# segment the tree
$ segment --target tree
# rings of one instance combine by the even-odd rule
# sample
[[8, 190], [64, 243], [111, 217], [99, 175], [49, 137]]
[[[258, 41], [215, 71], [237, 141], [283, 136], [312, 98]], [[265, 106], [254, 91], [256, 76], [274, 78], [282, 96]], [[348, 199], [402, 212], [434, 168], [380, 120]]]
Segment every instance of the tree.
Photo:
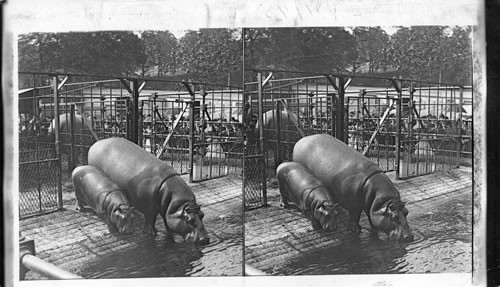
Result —
[[242, 63], [242, 56], [241, 35], [239, 30], [223, 29], [202, 29], [199, 31], [191, 31], [185, 34], [180, 40], [180, 46], [179, 57], [181, 65], [187, 72], [190, 80], [205, 82], [224, 83], [232, 80], [229, 79], [232, 72], [241, 71]]
[[401, 77], [438, 82], [460, 83], [469, 82], [466, 75], [471, 75], [472, 63], [471, 61], [470, 28], [437, 26], [427, 26], [423, 27], [418, 26], [409, 28], [408, 27], [400, 28], [391, 38], [389, 47], [385, 50], [386, 60], [397, 68]]
[[168, 31], [144, 31], [141, 35], [144, 44], [146, 59], [146, 65], [151, 66], [158, 66], [158, 77], [170, 72], [175, 73], [178, 68], [178, 57], [179, 43], [173, 34]]
[[73, 33], [36, 33], [21, 35], [19, 39], [20, 70], [43, 72], [58, 72], [81, 73], [104, 75], [129, 75], [134, 73], [141, 64], [145, 62], [145, 56], [141, 41], [133, 32], [103, 32]]
[[390, 38], [384, 30], [379, 27], [357, 27], [353, 29], [353, 35], [355, 39], [357, 56], [353, 66], [353, 73], [356, 73], [356, 64], [361, 63], [368, 63], [369, 67], [369, 71], [367, 72], [373, 73], [385, 64], [384, 50], [389, 44]]
[[344, 72], [355, 56], [354, 49], [354, 39], [344, 28], [332, 27], [325, 28], [319, 27], [317, 28], [275, 28], [247, 29], [247, 35], [245, 35], [246, 46], [248, 50], [247, 56], [249, 60], [250, 65], [257, 67], [323, 72]]

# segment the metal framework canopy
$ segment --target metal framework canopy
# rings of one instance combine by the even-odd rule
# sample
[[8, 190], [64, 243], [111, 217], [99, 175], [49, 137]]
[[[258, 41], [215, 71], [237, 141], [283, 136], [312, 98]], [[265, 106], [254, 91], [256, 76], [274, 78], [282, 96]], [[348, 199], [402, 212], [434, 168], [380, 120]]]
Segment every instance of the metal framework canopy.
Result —
[[[462, 164], [471, 165], [472, 123], [472, 89], [461, 85], [404, 79], [387, 78], [374, 76], [316, 73], [296, 71], [264, 69], [246, 69], [255, 80], [244, 84], [245, 96], [250, 99], [252, 111], [255, 119], [250, 125], [259, 128], [258, 122], [262, 122], [261, 145], [264, 151], [273, 150], [274, 157], [270, 160], [277, 164], [285, 160], [291, 160], [291, 153], [294, 143], [305, 134], [326, 133], [336, 137], [377, 163], [383, 170], [396, 172], [397, 178], [414, 176], [454, 167]], [[269, 118], [275, 110], [282, 110], [275, 115], [280, 124], [269, 125]], [[286, 115], [287, 119], [279, 118], [278, 115]]]

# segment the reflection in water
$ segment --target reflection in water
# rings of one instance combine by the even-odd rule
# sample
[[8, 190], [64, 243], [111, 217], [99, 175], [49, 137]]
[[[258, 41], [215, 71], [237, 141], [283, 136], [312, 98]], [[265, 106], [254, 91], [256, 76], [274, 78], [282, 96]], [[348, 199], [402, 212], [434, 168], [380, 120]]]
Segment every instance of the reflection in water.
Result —
[[378, 239], [365, 230], [360, 236], [350, 235], [342, 239], [341, 243], [335, 246], [314, 251], [297, 258], [285, 266], [278, 269], [266, 270], [270, 273], [291, 275], [308, 274], [355, 274], [378, 273], [413, 273], [458, 272], [471, 272], [472, 264], [472, 209], [470, 195], [464, 194], [450, 198], [447, 203], [433, 206], [432, 211], [414, 212], [410, 211], [409, 220], [412, 228], [415, 232], [415, 240], [410, 243], [401, 243]]
[[210, 239], [210, 244], [203, 246], [199, 246], [183, 243], [180, 236], [175, 236], [175, 244], [167, 241], [164, 234], [159, 232], [155, 238], [147, 237], [138, 243], [136, 248], [119, 251], [113, 254], [100, 257], [87, 267], [79, 272], [84, 278], [129, 278], [162, 277], [205, 276], [241, 275], [242, 255], [241, 217], [208, 223], [211, 229], [207, 229]]

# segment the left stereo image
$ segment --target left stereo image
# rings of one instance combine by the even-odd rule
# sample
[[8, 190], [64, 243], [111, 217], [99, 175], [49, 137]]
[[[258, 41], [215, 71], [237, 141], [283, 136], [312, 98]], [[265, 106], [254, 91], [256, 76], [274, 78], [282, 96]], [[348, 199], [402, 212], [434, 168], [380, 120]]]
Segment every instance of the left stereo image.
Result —
[[18, 35], [18, 84], [15, 88], [18, 107], [18, 172], [20, 272], [20, 280], [177, 277], [196, 276], [243, 276], [243, 210], [244, 110], [241, 29], [201, 29], [191, 30], [75, 32], [63, 33], [32, 33]]

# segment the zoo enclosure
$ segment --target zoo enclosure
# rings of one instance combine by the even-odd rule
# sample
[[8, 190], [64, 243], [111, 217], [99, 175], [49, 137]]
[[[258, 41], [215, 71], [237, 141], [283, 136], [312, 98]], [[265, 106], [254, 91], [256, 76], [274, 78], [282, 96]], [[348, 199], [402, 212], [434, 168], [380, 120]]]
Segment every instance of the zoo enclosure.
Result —
[[241, 172], [243, 146], [242, 121], [242, 91], [237, 87], [191, 82], [185, 82], [138, 78], [121, 78], [101, 76], [66, 74], [28, 73], [20, 72], [19, 77], [19, 170], [20, 214], [21, 218], [62, 208], [62, 182], [70, 178], [71, 171], [78, 165], [86, 164], [88, 149], [97, 140], [112, 137], [125, 137], [173, 166], [179, 174], [189, 174], [190, 181], [199, 181]]
[[[247, 70], [258, 80], [244, 84], [245, 97], [249, 99], [252, 115], [249, 119], [249, 125], [254, 132], [249, 140], [257, 145], [256, 157], [260, 158], [261, 168], [268, 166], [273, 171], [280, 162], [292, 160], [293, 145], [303, 136], [315, 134], [329, 134], [339, 139], [366, 156], [385, 171], [395, 171], [397, 179], [422, 175], [463, 165], [471, 166], [472, 156], [472, 88], [458, 85], [411, 80], [349, 75], [331, 75], [291, 71], [259, 69], [261, 70]], [[245, 202], [255, 206], [265, 205], [265, 186], [260, 190], [256, 189], [245, 193]]]

